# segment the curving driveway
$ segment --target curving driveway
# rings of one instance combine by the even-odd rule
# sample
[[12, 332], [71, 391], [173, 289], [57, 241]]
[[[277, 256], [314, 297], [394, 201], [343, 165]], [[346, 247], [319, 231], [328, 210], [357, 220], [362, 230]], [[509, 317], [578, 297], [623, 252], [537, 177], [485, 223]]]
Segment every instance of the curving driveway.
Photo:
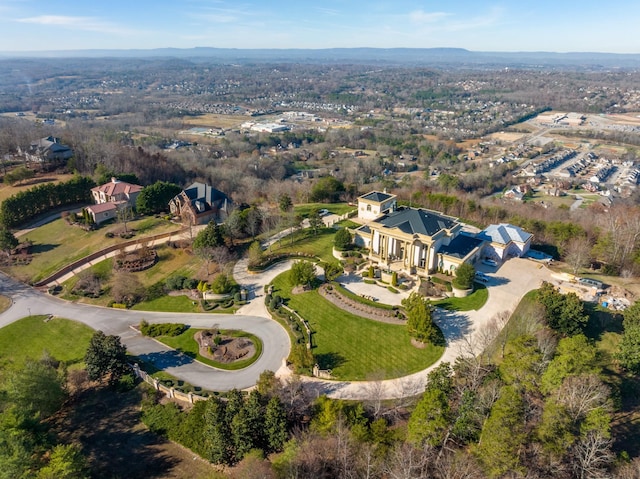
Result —
[[[242, 389], [254, 386], [260, 374], [264, 370], [277, 371], [283, 364], [289, 353], [290, 345], [289, 337], [285, 330], [276, 322], [261, 316], [172, 313], [163, 313], [121, 310], [67, 302], [42, 293], [0, 273], [0, 293], [12, 298], [13, 304], [9, 309], [0, 315], [0, 327], [31, 314], [51, 314], [81, 322], [97, 330], [101, 330], [108, 334], [119, 335], [130, 353], [151, 361], [169, 373], [190, 383], [207, 389], [224, 391], [235, 388]], [[194, 327], [210, 327], [215, 324], [222, 328], [242, 329], [258, 336], [264, 343], [263, 353], [257, 361], [247, 368], [237, 371], [225, 371], [209, 367], [171, 349], [159, 342], [141, 335], [130, 327], [139, 323], [143, 319], [152, 322], [179, 322], [188, 324]]]
[[[514, 258], [505, 262], [496, 273], [494, 268], [479, 267], [486, 271], [490, 279], [487, 285], [489, 296], [488, 300], [480, 310], [464, 312], [454, 312], [439, 310], [435, 313], [435, 321], [444, 333], [447, 344], [444, 353], [436, 363], [421, 371], [401, 378], [379, 381], [326, 381], [309, 378], [304, 378], [309, 388], [320, 394], [324, 393], [334, 398], [360, 400], [371, 398], [390, 399], [415, 395], [424, 391], [427, 380], [428, 373], [443, 362], [453, 363], [458, 356], [469, 352], [469, 345], [478, 344], [484, 326], [498, 313], [504, 311], [513, 311], [523, 297], [527, 292], [538, 288], [543, 280], [550, 280], [550, 272], [544, 265], [526, 259]], [[350, 287], [348, 281], [345, 286]]]
[[[166, 313], [120, 310], [66, 302], [40, 292], [0, 273], [0, 293], [12, 298], [14, 304], [0, 316], [0, 328], [30, 314], [50, 314], [76, 320], [109, 334], [119, 335], [131, 353], [151, 361], [169, 373], [201, 388], [224, 391], [235, 388], [244, 389], [254, 385], [263, 370], [273, 370], [280, 378], [291, 374], [285, 363], [291, 347], [288, 334], [278, 323], [270, 319], [263, 300], [264, 286], [279, 274], [289, 269], [292, 261], [281, 262], [261, 274], [248, 274], [246, 260], [240, 260], [234, 267], [234, 276], [237, 282], [249, 290], [249, 302], [234, 315]], [[514, 309], [525, 293], [540, 286], [541, 280], [549, 280], [550, 272], [545, 266], [526, 259], [510, 259], [495, 273], [489, 272], [489, 299], [481, 310], [460, 313], [439, 311], [436, 315], [436, 321], [446, 335], [447, 347], [439, 361], [424, 370], [408, 376], [391, 380], [351, 382], [322, 380], [303, 377], [306, 387], [313, 392], [343, 399], [392, 398], [404, 397], [417, 394], [424, 390], [428, 373], [443, 361], [453, 362], [467, 344], [474, 342], [484, 326], [499, 312]], [[215, 324], [222, 328], [243, 329], [261, 338], [264, 344], [262, 356], [250, 367], [237, 371], [225, 371], [212, 368], [174, 351], [155, 340], [141, 336], [130, 327], [143, 319], [153, 322], [181, 322], [196, 327], [210, 327]], [[343, 278], [346, 285], [356, 291], [370, 286]]]

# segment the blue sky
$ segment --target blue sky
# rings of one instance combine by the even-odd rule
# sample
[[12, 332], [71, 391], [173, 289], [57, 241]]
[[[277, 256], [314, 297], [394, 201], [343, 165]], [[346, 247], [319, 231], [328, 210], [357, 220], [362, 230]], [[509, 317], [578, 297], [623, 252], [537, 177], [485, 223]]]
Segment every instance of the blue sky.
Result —
[[229, 1], [225, 0], [105, 0], [0, 0], [0, 51], [32, 51], [78, 49], [142, 49], [167, 47], [186, 48], [198, 46], [229, 48], [268, 48], [401, 47], [456, 47], [479, 51], [579, 51], [629, 53], [640, 53], [640, 3], [636, 0], [553, 0], [515, 0], [492, 2], [480, 0], [419, 1], [403, 0], [390, 1], [332, 0], [319, 1], [296, 0]]

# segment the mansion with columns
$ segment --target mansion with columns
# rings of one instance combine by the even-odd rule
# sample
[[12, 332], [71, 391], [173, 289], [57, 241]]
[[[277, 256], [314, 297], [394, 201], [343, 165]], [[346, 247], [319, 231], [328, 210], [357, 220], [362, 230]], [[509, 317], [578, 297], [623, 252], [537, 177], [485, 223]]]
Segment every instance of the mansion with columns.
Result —
[[[370, 260], [390, 269], [406, 272], [410, 274], [429, 274], [439, 270], [453, 272], [463, 263], [474, 263], [482, 258], [484, 240], [477, 238], [473, 235], [462, 231], [463, 226], [458, 219], [431, 210], [405, 207], [397, 207], [394, 194], [372, 192], [358, 198], [358, 218], [366, 223], [356, 229], [354, 233], [354, 243], [368, 248]], [[379, 216], [371, 219], [372, 210], [381, 212]], [[376, 200], [381, 203], [375, 205]]]

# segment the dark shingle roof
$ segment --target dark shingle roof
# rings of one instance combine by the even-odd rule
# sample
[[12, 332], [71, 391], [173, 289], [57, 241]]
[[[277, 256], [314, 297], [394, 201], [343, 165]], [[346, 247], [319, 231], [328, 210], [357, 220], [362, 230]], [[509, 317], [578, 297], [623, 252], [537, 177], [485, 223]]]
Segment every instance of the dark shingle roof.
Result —
[[407, 209], [400, 209], [385, 215], [374, 222], [382, 225], [387, 228], [398, 228], [403, 232], [409, 234], [420, 234], [429, 236], [433, 236], [443, 229], [450, 229], [459, 223], [453, 218], [445, 216], [433, 211], [421, 209], [405, 208]]
[[443, 254], [461, 259], [465, 258], [470, 253], [477, 247], [483, 243], [483, 240], [462, 234], [460, 234], [449, 243], [451, 244], [441, 246], [439, 253], [443, 253]]
[[222, 192], [208, 185], [199, 182], [195, 182], [184, 190], [185, 193], [193, 205], [198, 201], [202, 202], [207, 211], [212, 207], [222, 207], [226, 201], [230, 201], [228, 197]]
[[374, 191], [360, 197], [364, 199], [377, 202], [383, 202], [393, 197], [393, 195], [390, 195], [390, 194]]

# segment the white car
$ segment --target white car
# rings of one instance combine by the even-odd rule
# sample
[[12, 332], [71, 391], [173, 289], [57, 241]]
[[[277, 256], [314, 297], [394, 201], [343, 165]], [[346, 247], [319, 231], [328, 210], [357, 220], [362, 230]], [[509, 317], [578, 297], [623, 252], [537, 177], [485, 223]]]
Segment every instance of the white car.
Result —
[[320, 209], [318, 212], [319, 216], [323, 217], [328, 215], [331, 213], [326, 209]]
[[484, 259], [483, 261], [482, 259], [482, 264], [493, 267], [497, 267], [498, 265], [498, 264], [495, 260], [489, 259]]

